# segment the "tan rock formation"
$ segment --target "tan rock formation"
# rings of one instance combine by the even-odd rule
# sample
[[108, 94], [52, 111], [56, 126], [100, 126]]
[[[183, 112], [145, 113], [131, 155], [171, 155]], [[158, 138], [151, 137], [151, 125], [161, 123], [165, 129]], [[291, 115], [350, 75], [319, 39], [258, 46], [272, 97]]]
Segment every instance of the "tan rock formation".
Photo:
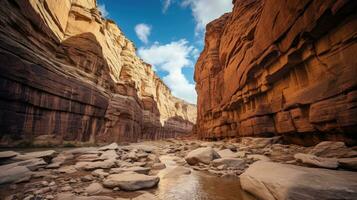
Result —
[[[341, 1], [337, 0], [315, 0], [293, 1], [265, 0], [243, 1], [233, 0], [234, 6], [233, 11], [208, 24], [206, 34], [205, 47], [196, 65], [195, 71], [196, 89], [198, 93], [198, 113], [197, 132], [201, 138], [214, 139], [226, 137], [247, 136], [282, 135], [287, 136], [295, 142], [299, 142], [306, 137], [311, 144], [322, 138], [344, 140], [351, 142], [356, 142], [357, 119], [356, 99], [357, 73], [357, 62], [355, 57], [357, 49], [357, 25], [356, 14], [357, 2], [352, 0]], [[314, 136], [318, 136], [316, 140], [310, 140]]]
[[96, 6], [96, 0], [48, 0], [44, 1], [30, 0], [5, 0], [0, 2], [0, 117], [0, 139], [5, 144], [15, 140], [30, 139], [40, 135], [54, 135], [62, 140], [109, 142], [134, 141], [147, 138], [154, 139], [171, 137], [190, 132], [196, 117], [196, 107], [174, 97], [167, 86], [162, 82], [149, 65], [136, 56], [134, 44], [126, 38], [118, 26], [110, 20], [104, 19]]

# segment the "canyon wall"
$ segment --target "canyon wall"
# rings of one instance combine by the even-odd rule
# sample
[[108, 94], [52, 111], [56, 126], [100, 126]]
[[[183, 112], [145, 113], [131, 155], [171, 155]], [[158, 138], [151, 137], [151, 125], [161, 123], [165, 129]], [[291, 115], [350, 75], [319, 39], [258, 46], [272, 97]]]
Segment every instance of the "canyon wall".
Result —
[[351, 0], [306, 0], [292, 1], [270, 0], [233, 0], [234, 7], [232, 12], [226, 14], [207, 25], [204, 49], [200, 56], [195, 68], [196, 89], [198, 93], [198, 102], [197, 135], [203, 139], [218, 139], [228, 137], [283, 135], [287, 139], [293, 142], [309, 145], [315, 143], [321, 139], [344, 140], [351, 143], [356, 143], [357, 133], [357, 57], [357, 1]]
[[2, 145], [14, 144], [18, 141], [31, 141], [37, 137], [50, 137], [57, 141], [106, 142], [136, 141], [140, 139], [158, 139], [177, 136], [190, 132], [196, 119], [196, 107], [173, 96], [170, 90], [155, 73], [150, 65], [142, 61], [136, 54], [136, 50], [132, 42], [126, 38], [118, 26], [112, 21], [102, 17], [95, 0], [1, 0], [0, 5], [0, 139]]

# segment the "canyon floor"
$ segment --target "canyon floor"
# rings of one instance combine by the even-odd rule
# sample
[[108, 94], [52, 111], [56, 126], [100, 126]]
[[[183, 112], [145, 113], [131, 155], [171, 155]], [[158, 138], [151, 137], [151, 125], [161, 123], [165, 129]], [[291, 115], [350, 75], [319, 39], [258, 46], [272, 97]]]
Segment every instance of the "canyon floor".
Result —
[[113, 143], [107, 146], [95, 147], [62, 148], [42, 149], [14, 149], [0, 152], [0, 189], [1, 199], [59, 199], [64, 200], [77, 199], [81, 200], [142, 199], [184, 200], [201, 199], [229, 200], [240, 199], [356, 199], [357, 195], [357, 161], [357, 153], [356, 148], [347, 148], [343, 142], [322, 142], [312, 147], [306, 147], [283, 144], [280, 137], [272, 138], [244, 138], [240, 140], [231, 140], [212, 142], [173, 139], [158, 141], [149, 141], [120, 145]]

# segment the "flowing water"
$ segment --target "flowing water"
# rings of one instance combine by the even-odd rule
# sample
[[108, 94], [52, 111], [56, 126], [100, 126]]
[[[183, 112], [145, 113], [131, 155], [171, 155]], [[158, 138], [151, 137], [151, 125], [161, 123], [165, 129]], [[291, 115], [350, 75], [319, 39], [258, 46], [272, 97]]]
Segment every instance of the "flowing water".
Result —
[[163, 170], [158, 174], [160, 178], [159, 184], [157, 188], [154, 192], [160, 199], [167, 200], [247, 200], [254, 199], [247, 194], [241, 189], [240, 183], [238, 178], [219, 177], [211, 175], [207, 173], [192, 170], [191, 174], [170, 178], [165, 178], [165, 174], [176, 167], [175, 157], [171, 156], [161, 156], [160, 158], [161, 162], [165, 164], [167, 168]]

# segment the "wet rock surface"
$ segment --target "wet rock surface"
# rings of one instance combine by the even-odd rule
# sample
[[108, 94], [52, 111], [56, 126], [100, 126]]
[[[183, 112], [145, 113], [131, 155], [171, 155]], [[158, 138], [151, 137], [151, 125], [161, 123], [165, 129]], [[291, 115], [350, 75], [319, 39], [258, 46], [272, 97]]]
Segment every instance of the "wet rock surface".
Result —
[[[30, 199], [135, 199], [157, 199], [161, 200], [174, 199], [203, 199], [216, 200], [255, 199], [251, 195], [263, 199], [280, 199], [299, 198], [305, 195], [307, 199], [314, 199], [313, 194], [318, 192], [322, 199], [327, 197], [353, 199], [357, 194], [356, 165], [355, 148], [346, 146], [339, 143], [329, 142], [329, 147], [343, 146], [343, 153], [333, 154], [325, 149], [316, 155], [317, 149], [322, 149], [324, 143], [311, 147], [304, 147], [295, 145], [281, 144], [282, 141], [270, 138], [247, 138], [241, 141], [231, 140], [211, 142], [180, 140], [171, 140], [135, 143], [126, 145], [119, 145], [113, 144], [101, 147], [77, 148], [54, 150], [53, 158], [47, 163], [41, 158], [34, 158], [30, 156], [28, 160], [23, 160], [24, 155], [47, 155], [43, 153], [48, 151], [26, 152], [12, 152], [10, 156], [4, 156], [5, 161], [0, 167], [0, 190], [1, 198]], [[61, 161], [60, 168], [47, 167]], [[328, 187], [332, 190], [325, 191], [324, 187]], [[22, 160], [16, 159], [18, 155]]]

